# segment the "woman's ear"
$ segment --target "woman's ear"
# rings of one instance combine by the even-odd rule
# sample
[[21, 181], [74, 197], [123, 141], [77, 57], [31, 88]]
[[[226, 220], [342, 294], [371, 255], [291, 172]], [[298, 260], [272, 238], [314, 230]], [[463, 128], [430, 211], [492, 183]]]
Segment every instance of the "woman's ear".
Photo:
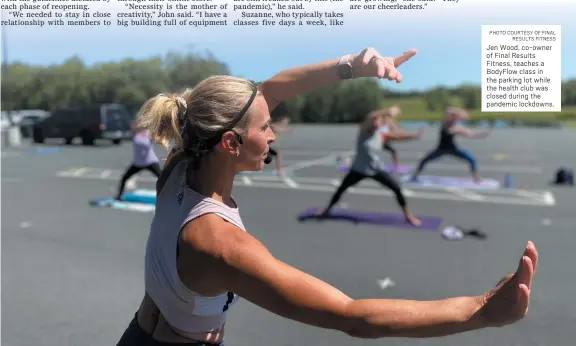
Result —
[[226, 131], [222, 136], [221, 142], [222, 148], [224, 151], [234, 155], [240, 150], [241, 142], [242, 142], [241, 137], [232, 131]]

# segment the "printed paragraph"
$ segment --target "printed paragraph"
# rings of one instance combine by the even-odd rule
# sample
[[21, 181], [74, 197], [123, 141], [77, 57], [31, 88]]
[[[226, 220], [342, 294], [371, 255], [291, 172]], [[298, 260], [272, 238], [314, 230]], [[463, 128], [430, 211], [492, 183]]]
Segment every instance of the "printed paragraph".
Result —
[[482, 111], [497, 112], [524, 112], [529, 111], [540, 112], [561, 111], [561, 29], [559, 25], [530, 25], [526, 26], [482, 26], [482, 59], [483, 63], [482, 82]]
[[345, 25], [346, 15], [364, 11], [417, 11], [424, 10], [436, 3], [444, 5], [455, 4], [466, 0], [16, 0], [8, 1], [2, 0], [2, 26], [27, 26], [34, 27], [57, 26], [116, 26], [120, 27], [149, 26], [153, 27], [172, 26], [205, 27], [228, 26], [241, 26], [252, 27], [259, 26], [282, 27], [307, 26], [314, 27], [340, 26]]

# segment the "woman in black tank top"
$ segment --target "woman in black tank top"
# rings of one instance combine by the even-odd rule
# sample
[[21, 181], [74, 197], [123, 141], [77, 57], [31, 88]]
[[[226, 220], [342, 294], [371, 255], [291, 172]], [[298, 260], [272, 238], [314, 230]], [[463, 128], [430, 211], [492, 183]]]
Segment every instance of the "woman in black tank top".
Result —
[[410, 179], [415, 182], [426, 165], [430, 162], [438, 159], [447, 154], [468, 162], [472, 176], [476, 183], [480, 182], [480, 178], [477, 171], [477, 164], [473, 155], [457, 146], [454, 140], [455, 135], [462, 135], [468, 138], [484, 138], [490, 134], [491, 130], [479, 132], [474, 132], [462, 127], [456, 125], [459, 120], [465, 120], [469, 118], [467, 110], [456, 108], [448, 108], [445, 113], [445, 116], [441, 126], [439, 142], [436, 148], [428, 153], [420, 162], [417, 168]]

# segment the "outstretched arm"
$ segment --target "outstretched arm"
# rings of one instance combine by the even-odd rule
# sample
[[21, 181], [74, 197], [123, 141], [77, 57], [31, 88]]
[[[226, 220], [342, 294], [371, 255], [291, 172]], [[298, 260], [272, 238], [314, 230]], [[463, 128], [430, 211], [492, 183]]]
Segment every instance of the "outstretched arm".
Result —
[[[324, 61], [308, 65], [287, 69], [282, 71], [261, 83], [260, 88], [271, 110], [275, 109], [278, 104], [301, 94], [307, 93], [320, 88], [340, 82], [337, 66], [340, 58], [335, 58]], [[368, 48], [357, 54], [350, 54], [348, 59], [351, 64], [354, 77], [369, 77], [386, 78], [390, 80], [395, 80], [399, 83], [403, 78], [396, 68], [407, 61], [416, 54], [415, 50], [408, 51], [396, 58], [382, 57], [375, 49]]]
[[[208, 214], [199, 218], [185, 228], [182, 236], [181, 257], [183, 261], [193, 261], [202, 260], [203, 266], [195, 270], [202, 270], [202, 280], [195, 280], [191, 289], [198, 292], [203, 287], [208, 292], [215, 289], [231, 291], [259, 306], [280, 316], [313, 326], [340, 331], [357, 338], [410, 337], [419, 338], [443, 336], [485, 327], [486, 325], [474, 316], [481, 306], [481, 297], [460, 297], [429, 301], [421, 301], [386, 299], [366, 299], [354, 300], [332, 286], [285, 263], [276, 258], [256, 239], [249, 234], [223, 221], [216, 216]], [[190, 253], [196, 253], [198, 257], [186, 259]], [[211, 287], [200, 286], [211, 282]], [[186, 267], [186, 262], [182, 262], [182, 268]]]
[[399, 130], [401, 131], [395, 131], [384, 133], [382, 135], [382, 139], [385, 140], [412, 140], [417, 139], [421, 137], [421, 132], [415, 133], [407, 133], [403, 130]]
[[397, 123], [393, 118], [389, 122], [389, 127], [390, 131], [382, 133], [382, 141], [391, 140], [413, 140], [417, 139], [421, 137], [424, 131], [422, 129], [416, 133], [408, 133], [403, 130]]
[[462, 127], [455, 127], [450, 131], [453, 133], [459, 135], [461, 135], [467, 138], [484, 138], [490, 135], [492, 130], [491, 129], [484, 131], [472, 131], [466, 128]]

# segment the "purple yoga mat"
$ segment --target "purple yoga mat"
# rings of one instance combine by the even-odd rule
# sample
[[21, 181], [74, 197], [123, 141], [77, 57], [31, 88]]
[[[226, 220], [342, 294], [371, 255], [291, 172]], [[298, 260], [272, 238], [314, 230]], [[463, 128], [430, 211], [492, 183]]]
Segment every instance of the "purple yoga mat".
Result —
[[[409, 165], [402, 165], [402, 164], [396, 167], [390, 164], [382, 165], [382, 169], [387, 172], [394, 173], [403, 173], [401, 174], [413, 172], [412, 171], [414, 167]], [[340, 166], [339, 164], [339, 171], [342, 172], [347, 172], [350, 170], [350, 166], [341, 164]]]
[[299, 220], [302, 221], [309, 219], [344, 220], [356, 223], [365, 223], [390, 226], [402, 228], [418, 229], [430, 231], [437, 231], [443, 222], [443, 218], [431, 216], [416, 216], [423, 222], [420, 226], [416, 227], [406, 222], [404, 217], [402, 214], [392, 213], [376, 212], [358, 211], [346, 209], [332, 209], [331, 214], [322, 219], [314, 214], [320, 209], [318, 208], [310, 208], [299, 214]]

